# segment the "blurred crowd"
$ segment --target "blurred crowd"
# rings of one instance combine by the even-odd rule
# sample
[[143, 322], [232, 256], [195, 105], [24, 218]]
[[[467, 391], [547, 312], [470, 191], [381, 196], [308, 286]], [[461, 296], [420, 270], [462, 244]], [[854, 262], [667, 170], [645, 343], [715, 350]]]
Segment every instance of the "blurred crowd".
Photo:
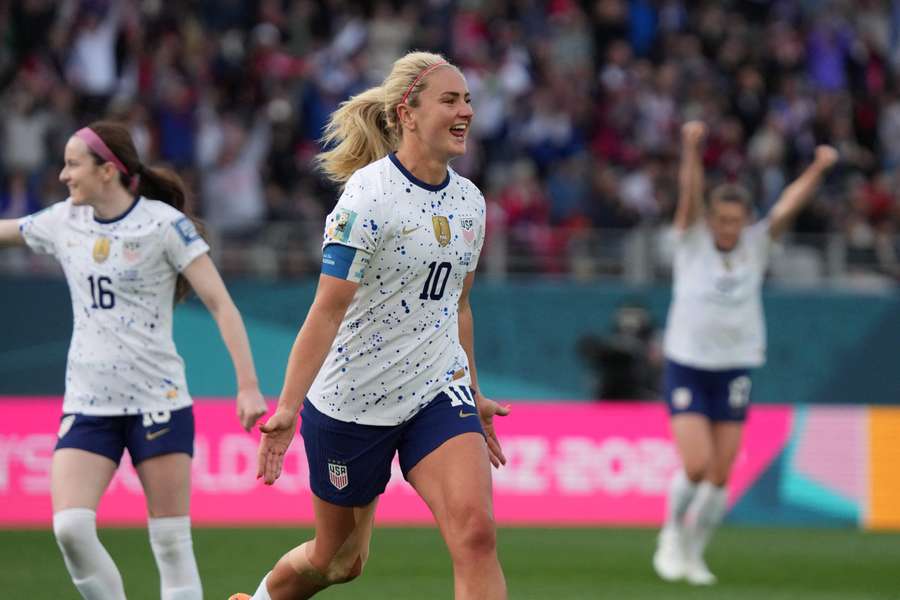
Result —
[[842, 161], [796, 226], [797, 235], [844, 233], [848, 261], [900, 280], [900, 201], [900, 0], [421, 0], [417, 1], [269, 0], [0, 0], [0, 218], [22, 215], [62, 198], [66, 192], [56, 180], [66, 137], [92, 119], [111, 116], [129, 122], [145, 163], [166, 163], [178, 169], [196, 192], [195, 212], [222, 235], [246, 240], [273, 222], [320, 221], [338, 194], [312, 167], [319, 136], [330, 113], [347, 97], [381, 81], [395, 58], [414, 48], [443, 52], [465, 72], [476, 112], [469, 153], [453, 164], [482, 187], [489, 201], [489, 227], [503, 231], [517, 251], [537, 257], [532, 268], [552, 271], [572, 235], [593, 228], [631, 228], [668, 222], [674, 209], [680, 123], [687, 119], [704, 119], [711, 131], [704, 158], [710, 181], [735, 180], [751, 186], [761, 216], [772, 206], [781, 190], [810, 160], [816, 143], [831, 143], [841, 151]]

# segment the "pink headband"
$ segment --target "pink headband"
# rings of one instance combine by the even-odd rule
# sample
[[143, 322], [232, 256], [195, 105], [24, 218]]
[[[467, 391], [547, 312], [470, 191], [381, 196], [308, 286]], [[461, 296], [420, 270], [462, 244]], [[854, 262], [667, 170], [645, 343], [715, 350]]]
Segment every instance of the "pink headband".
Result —
[[74, 135], [86, 142], [89, 148], [104, 160], [113, 163], [119, 172], [132, 178], [128, 189], [133, 193], [137, 191], [139, 176], [138, 174], [131, 175], [125, 166], [121, 161], [110, 149], [97, 133], [88, 127], [85, 127], [78, 130]]
[[441, 66], [448, 65], [447, 61], [441, 61], [424, 69], [413, 81], [402, 97], [400, 104], [404, 104], [408, 97], [415, 87], [420, 81], [422, 79], [435, 69]]

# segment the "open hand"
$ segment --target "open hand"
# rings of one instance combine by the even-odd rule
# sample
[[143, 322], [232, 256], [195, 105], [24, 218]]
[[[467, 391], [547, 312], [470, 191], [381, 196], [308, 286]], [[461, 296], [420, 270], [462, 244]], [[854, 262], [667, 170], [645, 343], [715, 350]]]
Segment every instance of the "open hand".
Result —
[[281, 473], [285, 455], [296, 433], [298, 416], [285, 410], [278, 410], [263, 424], [258, 427], [262, 434], [258, 451], [258, 467], [257, 478], [263, 478], [265, 485], [272, 485]]
[[493, 416], [507, 416], [510, 412], [510, 406], [502, 406], [496, 402], [485, 397], [479, 393], [476, 398], [479, 416], [484, 431], [492, 465], [496, 468], [506, 464], [507, 460], [502, 451], [493, 423]]

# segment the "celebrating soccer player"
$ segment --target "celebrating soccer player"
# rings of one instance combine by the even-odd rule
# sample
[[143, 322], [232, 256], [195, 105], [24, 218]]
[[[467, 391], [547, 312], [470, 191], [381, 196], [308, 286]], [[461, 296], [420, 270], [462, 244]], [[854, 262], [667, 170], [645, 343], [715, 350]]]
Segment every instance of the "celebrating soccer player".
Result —
[[172, 305], [192, 288], [213, 314], [233, 361], [238, 380], [237, 411], [242, 427], [249, 430], [266, 409], [258, 384], [242, 320], [208, 254], [209, 247], [183, 211], [187, 190], [172, 171], [142, 165], [127, 127], [113, 122], [97, 122], [76, 132], [67, 142], [60, 180], [69, 188], [70, 198], [21, 220], [0, 220], [0, 245], [28, 244], [35, 251], [51, 254], [61, 263], [71, 293], [74, 327], [68, 358], [63, 412], [51, 469], [53, 528], [66, 565], [77, 589], [87, 600], [125, 600], [121, 575], [96, 533], [96, 509], [127, 447], [147, 498], [150, 543], [160, 574], [162, 599], [201, 600], [202, 590], [192, 547], [189, 513], [191, 471], [194, 437], [194, 418], [183, 365], [172, 340]]
[[473, 318], [468, 298], [484, 238], [485, 202], [477, 187], [448, 167], [451, 159], [463, 154], [473, 115], [467, 83], [459, 70], [436, 54], [416, 52], [397, 60], [385, 82], [346, 101], [332, 116], [324, 139], [334, 147], [319, 157], [325, 172], [345, 188], [325, 227], [322, 271], [316, 296], [292, 349], [277, 410], [264, 426], [259, 453], [259, 473], [268, 484], [277, 480], [302, 407], [302, 433], [308, 461], [315, 514], [315, 538], [287, 552], [261, 581], [253, 600], [306, 599], [330, 585], [360, 576], [368, 555], [377, 499], [390, 479], [392, 458], [398, 452], [402, 473], [432, 510], [452, 557], [456, 599], [498, 600], [506, 597], [506, 585], [496, 552], [490, 466], [505, 462], [491, 420], [509, 411], [479, 393], [473, 350]]
[[837, 151], [827, 145], [816, 148], [814, 162], [785, 189], [767, 217], [751, 225], [751, 206], [748, 192], [738, 185], [724, 184], [712, 189], [708, 209], [704, 209], [704, 176], [701, 155], [705, 124], [690, 121], [683, 126], [678, 206], [675, 213], [676, 244], [673, 299], [669, 310], [664, 345], [665, 354], [664, 393], [671, 417], [671, 428], [683, 464], [669, 488], [666, 518], [653, 559], [654, 570], [665, 580], [685, 579], [696, 585], [710, 585], [717, 580], [704, 563], [703, 552], [726, 511], [726, 483], [739, 446], [751, 392], [751, 369], [762, 366], [765, 356], [765, 332], [761, 298], [761, 289], [773, 239], [781, 237], [810, 198], [827, 171], [838, 161]]

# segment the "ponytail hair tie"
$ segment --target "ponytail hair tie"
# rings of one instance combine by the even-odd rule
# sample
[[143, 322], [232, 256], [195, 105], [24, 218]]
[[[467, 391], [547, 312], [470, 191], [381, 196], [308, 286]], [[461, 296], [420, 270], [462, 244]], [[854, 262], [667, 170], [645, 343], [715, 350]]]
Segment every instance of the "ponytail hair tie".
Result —
[[139, 187], [141, 176], [139, 170], [135, 174], [131, 176], [128, 190], [133, 194], [136, 194]]

